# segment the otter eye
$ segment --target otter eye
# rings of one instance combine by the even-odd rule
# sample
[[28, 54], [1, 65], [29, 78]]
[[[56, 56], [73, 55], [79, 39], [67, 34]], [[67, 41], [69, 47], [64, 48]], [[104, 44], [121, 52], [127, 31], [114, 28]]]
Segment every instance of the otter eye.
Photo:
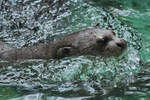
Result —
[[97, 38], [96, 43], [101, 44], [105, 44], [110, 40], [106, 37], [105, 37], [101, 39], [98, 39]]
[[108, 37], [104, 37], [104, 39], [103, 43], [107, 43], [109, 40], [109, 38]]

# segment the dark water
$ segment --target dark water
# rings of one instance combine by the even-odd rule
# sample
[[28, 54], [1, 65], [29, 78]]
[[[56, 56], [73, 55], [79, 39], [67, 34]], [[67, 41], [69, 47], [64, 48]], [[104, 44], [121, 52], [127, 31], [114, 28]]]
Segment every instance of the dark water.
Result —
[[82, 29], [94, 27], [98, 23], [100, 23], [99, 29], [110, 29], [114, 31], [118, 37], [124, 38], [127, 42], [128, 48], [126, 52], [120, 58], [101, 59], [97, 57], [82, 56], [78, 57], [70, 57], [59, 60], [30, 60], [13, 63], [8, 63], [0, 68], [0, 100], [74, 100], [113, 100], [149, 100], [149, 78], [150, 73], [149, 69], [150, 65], [147, 63], [150, 59], [150, 55], [149, 20], [149, 7], [150, 3], [148, 0], [143, 3], [133, 0], [100, 0], [102, 1], [94, 0], [92, 1], [86, 0], [19, 0], [0, 0], [0, 41], [5, 44], [12, 47], [23, 47], [40, 43], [45, 43], [48, 41], [54, 41], [68, 34]]

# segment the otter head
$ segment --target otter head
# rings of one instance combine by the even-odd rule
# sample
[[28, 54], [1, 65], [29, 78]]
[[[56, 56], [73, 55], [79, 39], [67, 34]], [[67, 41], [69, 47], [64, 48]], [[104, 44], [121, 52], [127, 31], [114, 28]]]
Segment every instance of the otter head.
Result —
[[[118, 38], [115, 35], [111, 30], [107, 30], [94, 29], [90, 29], [86, 30], [80, 31], [76, 33], [67, 37], [58, 43], [59, 45], [60, 43], [62, 47], [59, 47], [59, 49], [57, 49], [57, 58], [62, 58], [68, 56], [74, 56], [87, 55], [91, 55], [104, 57], [119, 56], [121, 55], [126, 48], [126, 41], [124, 39]], [[70, 45], [67, 45], [68, 44]], [[63, 46], [64, 45], [66, 46]]]
[[119, 38], [115, 36], [115, 33], [110, 30], [101, 30], [101, 31], [100, 33], [96, 33], [96, 40], [97, 48], [99, 48], [101, 52], [100, 51], [100, 55], [104, 57], [119, 56], [122, 54], [127, 47], [126, 42], [124, 39]]

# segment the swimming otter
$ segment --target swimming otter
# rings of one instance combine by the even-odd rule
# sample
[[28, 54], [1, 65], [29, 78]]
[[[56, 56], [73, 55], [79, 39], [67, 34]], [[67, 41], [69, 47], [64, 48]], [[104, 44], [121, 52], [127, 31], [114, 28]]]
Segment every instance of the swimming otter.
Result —
[[21, 48], [12, 48], [7, 50], [1, 51], [0, 55], [0, 59], [9, 61], [14, 60], [34, 59], [55, 59], [70, 56], [90, 55], [97, 56], [106, 57], [117, 56], [121, 55], [127, 46], [125, 40], [115, 37], [115, 34], [110, 30], [91, 29], [86, 29], [69, 35], [60, 40], [54, 41], [56, 42], [52, 42], [45, 44], [40, 44], [36, 46], [27, 47]]

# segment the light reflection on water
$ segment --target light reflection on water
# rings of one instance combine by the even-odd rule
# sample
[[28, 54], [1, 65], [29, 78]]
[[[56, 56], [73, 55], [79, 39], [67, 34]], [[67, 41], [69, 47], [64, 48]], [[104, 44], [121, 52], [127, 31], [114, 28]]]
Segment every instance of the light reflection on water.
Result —
[[[58, 8], [59, 2], [53, 1], [57, 3], [52, 7], [46, 4], [52, 2], [33, 1], [27, 0], [23, 3], [24, 5], [18, 5], [18, 4], [22, 4], [21, 2], [17, 4], [13, 1], [13, 5], [4, 2], [3, 8], [1, 8], [0, 15], [1, 13], [0, 22], [1, 22], [0, 27], [0, 40], [5, 42], [15, 47], [21, 47], [35, 44], [40, 42], [44, 43], [48, 41], [58, 39], [63, 36], [82, 29], [93, 27], [98, 23], [100, 23], [100, 28], [107, 29], [111, 29], [118, 34], [116, 36], [123, 38], [128, 41], [128, 48], [123, 57], [117, 58], [108, 59], [104, 60], [97, 57], [71, 57], [65, 58], [61, 60], [55, 60], [43, 61], [45, 60], [19, 62], [0, 68], [1, 73], [0, 77], [1, 77], [0, 83], [3, 85], [11, 85], [18, 86], [15, 91], [22, 91], [27, 96], [20, 97], [16, 100], [20, 100], [23, 98], [41, 97], [48, 94], [50, 95], [44, 98], [50, 99], [55, 98], [60, 99], [56, 96], [63, 96], [59, 98], [61, 99], [66, 96], [66, 92], [70, 97], [88, 96], [92, 96], [96, 94], [103, 94], [102, 90], [104, 86], [105, 87], [112, 88], [118, 86], [118, 82], [122, 81], [124, 79], [123, 83], [127, 84], [130, 83], [130, 76], [136, 74], [139, 69], [140, 58], [138, 53], [141, 43], [135, 41], [139, 40], [140, 41], [136, 31], [124, 24], [119, 20], [108, 10], [99, 7], [95, 7], [81, 0], [73, 1], [75, 0], [66, 1]], [[29, 93], [31, 92], [42, 91], [42, 93], [37, 94], [33, 95]], [[127, 81], [123, 78], [128, 78]], [[6, 9], [5, 6], [9, 6]], [[23, 88], [19, 88], [20, 85]], [[55, 97], [49, 97], [52, 95]]]

